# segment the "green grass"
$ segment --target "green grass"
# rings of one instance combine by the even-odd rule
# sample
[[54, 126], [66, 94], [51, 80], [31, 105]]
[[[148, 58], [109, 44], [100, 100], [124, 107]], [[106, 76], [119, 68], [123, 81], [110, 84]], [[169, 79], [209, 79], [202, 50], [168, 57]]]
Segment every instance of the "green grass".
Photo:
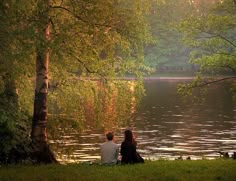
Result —
[[118, 181], [129, 180], [136, 181], [141, 180], [148, 181], [155, 180], [176, 181], [183, 181], [187, 180], [192, 181], [215, 181], [219, 180], [232, 181], [236, 181], [236, 160], [212, 160], [182, 161], [161, 161], [148, 161], [144, 164], [128, 165], [105, 166], [93, 165], [82, 164], [60, 165], [55, 165], [23, 166], [19, 165], [15, 166], [12, 165], [8, 166], [0, 166], [0, 181], [9, 180], [35, 180], [39, 181], [41, 180], [45, 181], [50, 180], [74, 180], [83, 181], [89, 180], [93, 181], [100, 180]]

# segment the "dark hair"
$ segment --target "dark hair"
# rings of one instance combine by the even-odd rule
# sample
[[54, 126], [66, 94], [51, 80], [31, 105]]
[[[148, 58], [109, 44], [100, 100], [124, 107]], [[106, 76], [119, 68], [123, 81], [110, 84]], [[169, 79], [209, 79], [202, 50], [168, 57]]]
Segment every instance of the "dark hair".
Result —
[[109, 141], [113, 140], [114, 135], [113, 132], [108, 132], [106, 135], [106, 136]]
[[124, 135], [125, 133], [125, 141], [130, 142], [128, 143], [133, 143], [134, 139], [133, 141], [133, 135], [131, 130], [125, 130]]

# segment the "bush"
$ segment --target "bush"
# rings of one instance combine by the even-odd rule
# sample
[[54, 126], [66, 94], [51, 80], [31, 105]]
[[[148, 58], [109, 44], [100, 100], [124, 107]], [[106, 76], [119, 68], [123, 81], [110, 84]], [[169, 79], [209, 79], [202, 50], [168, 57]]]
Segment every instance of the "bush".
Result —
[[4, 164], [11, 163], [17, 163], [28, 158], [29, 157], [30, 149], [29, 128], [28, 124], [30, 119], [29, 115], [25, 112], [21, 110], [19, 110], [5, 98], [2, 95], [0, 102], [0, 157], [0, 163]]

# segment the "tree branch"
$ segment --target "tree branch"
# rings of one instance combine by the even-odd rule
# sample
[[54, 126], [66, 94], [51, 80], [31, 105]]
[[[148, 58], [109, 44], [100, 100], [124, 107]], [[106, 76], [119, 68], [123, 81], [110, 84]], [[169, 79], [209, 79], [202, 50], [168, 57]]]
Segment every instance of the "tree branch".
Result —
[[217, 34], [217, 36], [226, 41], [230, 44], [236, 48], [236, 44], [235, 44], [231, 41], [219, 34]]
[[220, 67], [225, 68], [227, 68], [231, 70], [232, 72], [236, 73], [236, 69], [228, 65], [224, 65]]
[[55, 33], [57, 33], [54, 22], [53, 21], [51, 17], [49, 19], [51, 26], [52, 24], [52, 29], [53, 29]]
[[83, 65], [83, 66], [86, 70], [88, 73], [97, 73], [97, 72], [90, 70], [87, 66], [82, 60], [77, 57], [75, 57], [75, 58], [79, 63]]
[[112, 26], [110, 24], [106, 24], [92, 23], [91, 22], [84, 19], [80, 16], [76, 14], [71, 10], [67, 8], [60, 5], [61, 6], [50, 6], [50, 8], [57, 9], [61, 9], [67, 12], [77, 19], [78, 20], [90, 25], [92, 25], [98, 27], [98, 26], [103, 27], [111, 28]]
[[233, 77], [229, 77], [218, 79], [213, 81], [205, 82], [201, 84], [194, 86], [190, 87], [192, 88], [195, 88], [204, 87], [204, 86], [219, 82], [231, 79], [236, 79], [236, 76], [231, 76]]
[[87, 72], [96, 74], [100, 76], [100, 77], [106, 81], [107, 81], [107, 78], [103, 75], [97, 71], [93, 71], [89, 69], [85, 63], [80, 59], [77, 57], [75, 57], [78, 62], [81, 63], [86, 70]]
[[[223, 36], [219, 34], [215, 34], [211, 32], [203, 30], [203, 29], [198, 28], [199, 31], [203, 33], [205, 33], [213, 36], [209, 37], [204, 37], [207, 38], [211, 38], [218, 37], [224, 40], [230, 44], [234, 47], [236, 48], [236, 44], [235, 44], [231, 41]], [[201, 38], [205, 38], [203, 37], [198, 37]]]
[[219, 55], [223, 55], [232, 57], [236, 57], [236, 55], [231, 54], [227, 53], [222, 53], [218, 52], [220, 53], [214, 52], [212, 52]]
[[61, 9], [67, 12], [79, 20], [85, 23], [89, 23], [88, 24], [90, 23], [79, 16], [77, 15], [69, 9], [65, 7], [61, 6], [50, 6], [50, 8], [57, 9]]

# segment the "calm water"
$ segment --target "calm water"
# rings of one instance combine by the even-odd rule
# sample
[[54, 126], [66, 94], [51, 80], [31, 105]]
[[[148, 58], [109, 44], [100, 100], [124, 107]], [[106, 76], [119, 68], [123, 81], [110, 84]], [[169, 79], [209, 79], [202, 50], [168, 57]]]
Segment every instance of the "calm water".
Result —
[[[226, 84], [219, 84], [209, 87], [209, 92], [203, 102], [193, 102], [192, 98], [188, 99], [184, 99], [176, 93], [176, 87], [179, 82], [178, 80], [151, 80], [145, 82], [146, 95], [142, 100], [140, 105], [129, 125], [120, 129], [115, 132], [116, 136], [116, 143], [120, 144], [123, 139], [123, 131], [127, 128], [132, 128], [138, 143], [138, 150], [142, 156], [148, 159], [175, 159], [181, 155], [184, 159], [189, 156], [193, 159], [210, 158], [208, 159], [219, 157], [219, 151], [226, 151], [231, 153], [236, 150], [236, 100], [234, 103], [232, 97], [229, 91], [229, 86]], [[59, 159], [66, 162], [75, 161], [93, 161], [100, 158], [99, 153], [100, 144], [105, 141], [104, 133], [100, 130], [89, 130], [81, 134], [71, 133], [67, 135], [61, 136], [59, 140], [50, 141], [54, 144], [57, 143], [56, 152], [61, 155]]]

